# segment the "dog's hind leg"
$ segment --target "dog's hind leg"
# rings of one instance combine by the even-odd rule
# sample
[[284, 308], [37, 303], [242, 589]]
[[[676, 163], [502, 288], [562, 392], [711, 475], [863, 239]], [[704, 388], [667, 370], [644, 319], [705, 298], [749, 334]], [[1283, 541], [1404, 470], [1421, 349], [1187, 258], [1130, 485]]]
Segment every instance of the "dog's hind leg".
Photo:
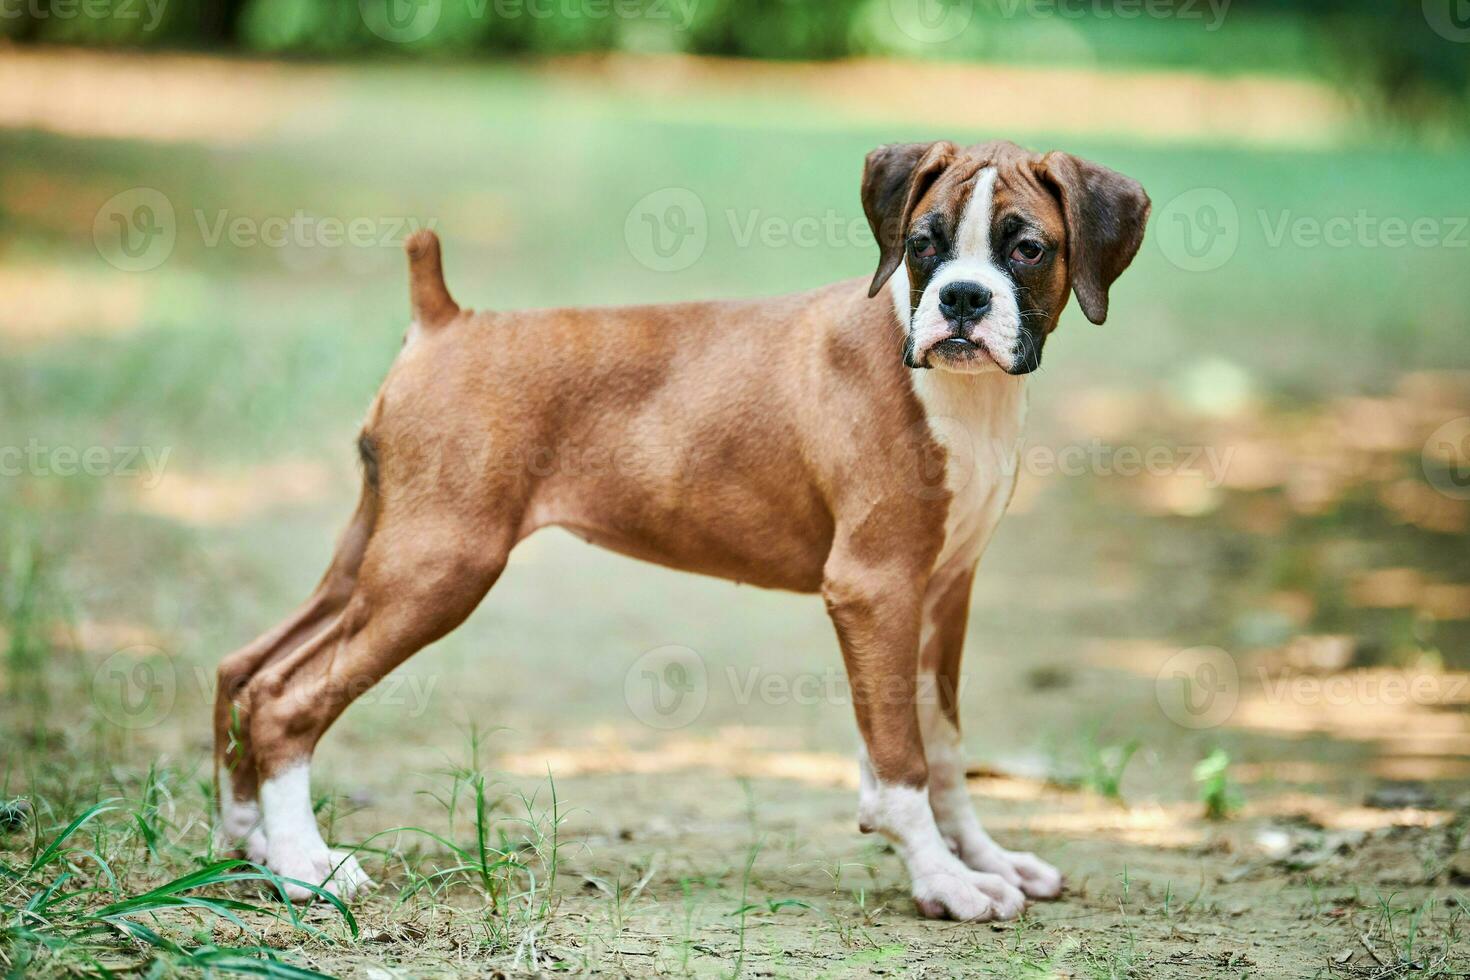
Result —
[[354, 516], [340, 538], [333, 561], [309, 600], [287, 619], [245, 647], [227, 656], [218, 667], [214, 719], [217, 806], [216, 845], [220, 851], [242, 853], [250, 860], [262, 863], [266, 860], [266, 844], [258, 799], [258, 773], [251, 745], [248, 709], [242, 696], [247, 684], [261, 669], [290, 655], [339, 616], [353, 593], [365, 548], [373, 530], [376, 502], [371, 492], [365, 492]]
[[[278, 874], [323, 886], [346, 899], [368, 880], [351, 855], [329, 851], [316, 825], [309, 788], [309, 763], [318, 740], [350, 702], [412, 654], [452, 630], [473, 610], [501, 572], [514, 537], [511, 529], [468, 535], [459, 524], [410, 518], [405, 522], [377, 528], [368, 544], [351, 598], [323, 630], [288, 656], [263, 666], [246, 685], [251, 744], [259, 777], [269, 867]], [[292, 885], [288, 892], [295, 901], [310, 901], [312, 892]]]

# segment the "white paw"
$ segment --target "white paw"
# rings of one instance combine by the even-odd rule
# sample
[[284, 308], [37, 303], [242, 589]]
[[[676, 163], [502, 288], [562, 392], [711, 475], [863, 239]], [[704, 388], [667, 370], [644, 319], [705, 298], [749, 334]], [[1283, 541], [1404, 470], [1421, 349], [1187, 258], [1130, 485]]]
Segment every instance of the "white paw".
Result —
[[976, 870], [998, 875], [1032, 899], [1045, 900], [1059, 897], [1063, 886], [1063, 877], [1056, 868], [1029, 853], [1005, 850], [987, 841], [981, 845], [962, 848], [962, 858], [966, 865]]
[[[346, 851], [314, 851], [288, 846], [273, 849], [266, 863], [270, 870], [283, 878], [291, 878], [320, 886], [326, 891], [345, 901], [350, 901], [356, 894], [374, 884], [354, 857]], [[298, 885], [283, 882], [287, 896], [292, 902], [305, 903], [321, 899], [316, 893]]]
[[1016, 887], [998, 875], [973, 870], [956, 861], [951, 868], [914, 877], [912, 892], [918, 911], [927, 918], [945, 918], [960, 921], [985, 921], [1014, 919], [1025, 908], [1025, 895]]

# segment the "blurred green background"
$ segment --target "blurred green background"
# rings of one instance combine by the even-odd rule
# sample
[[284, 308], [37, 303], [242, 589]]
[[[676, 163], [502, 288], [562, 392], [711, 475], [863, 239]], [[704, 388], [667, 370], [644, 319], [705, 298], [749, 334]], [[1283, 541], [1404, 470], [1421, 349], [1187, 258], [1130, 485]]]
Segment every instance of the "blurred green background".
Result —
[[1276, 72], [1310, 74], [1346, 86], [1369, 105], [1418, 118], [1464, 107], [1470, 64], [1461, 45], [1470, 26], [1461, 0], [857, 0], [96, 0], [9, 0], [0, 14], [0, 36], [31, 42], [230, 51], [333, 58], [396, 55], [429, 59], [587, 52], [685, 53], [767, 59], [823, 59], [875, 55], [1039, 65], [1166, 66], [1221, 73]]

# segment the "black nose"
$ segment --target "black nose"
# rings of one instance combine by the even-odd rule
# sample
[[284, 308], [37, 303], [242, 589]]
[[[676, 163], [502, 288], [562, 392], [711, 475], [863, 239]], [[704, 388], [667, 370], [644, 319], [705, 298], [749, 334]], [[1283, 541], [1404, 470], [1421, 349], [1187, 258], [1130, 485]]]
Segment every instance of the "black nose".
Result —
[[939, 305], [941, 313], [949, 320], [960, 321], [980, 316], [989, 309], [993, 293], [976, 281], [957, 281], [946, 284], [939, 293]]

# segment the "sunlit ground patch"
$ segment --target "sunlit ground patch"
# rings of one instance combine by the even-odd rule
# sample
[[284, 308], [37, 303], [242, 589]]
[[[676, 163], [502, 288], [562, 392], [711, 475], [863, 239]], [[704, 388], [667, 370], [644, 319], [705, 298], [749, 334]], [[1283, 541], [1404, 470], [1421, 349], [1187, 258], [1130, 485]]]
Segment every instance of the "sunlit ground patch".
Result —
[[249, 143], [305, 105], [322, 105], [330, 93], [329, 72], [307, 66], [286, 67], [242, 60], [223, 60], [181, 55], [105, 54], [100, 52], [35, 50], [9, 47], [0, 63], [0, 128], [33, 129], [65, 136], [171, 142], [197, 142], [224, 145]]
[[[841, 121], [900, 122], [904, 125], [956, 126], [1000, 133], [1051, 133], [1124, 135], [1149, 141], [1231, 143], [1250, 145], [1319, 146], [1335, 144], [1350, 133], [1351, 106], [1328, 86], [1313, 81], [1262, 76], [1221, 77], [1179, 70], [1122, 70], [886, 61], [865, 58], [833, 63], [746, 62], [693, 57], [616, 55], [553, 60], [545, 72], [562, 86], [581, 80], [656, 97], [661, 106], [684, 97], [758, 93], [809, 100], [829, 117]], [[976, 98], [934, 98], [936, 92], [984, 93]], [[1135, 111], [1141, 103], [1150, 106], [1147, 114]]]
[[165, 468], [156, 484], [151, 486], [137, 485], [133, 490], [133, 505], [142, 512], [201, 527], [236, 524], [282, 508], [314, 504], [329, 499], [336, 480], [346, 478], [322, 462], [296, 459], [276, 461], [236, 472], [191, 473], [172, 468]]
[[5, 308], [0, 313], [0, 336], [10, 343], [25, 346], [76, 333], [96, 335], [121, 333], [138, 327], [147, 305], [151, 284], [141, 279], [108, 274], [102, 269], [90, 271], [72, 267], [18, 264], [0, 267], [0, 293], [6, 296]]

